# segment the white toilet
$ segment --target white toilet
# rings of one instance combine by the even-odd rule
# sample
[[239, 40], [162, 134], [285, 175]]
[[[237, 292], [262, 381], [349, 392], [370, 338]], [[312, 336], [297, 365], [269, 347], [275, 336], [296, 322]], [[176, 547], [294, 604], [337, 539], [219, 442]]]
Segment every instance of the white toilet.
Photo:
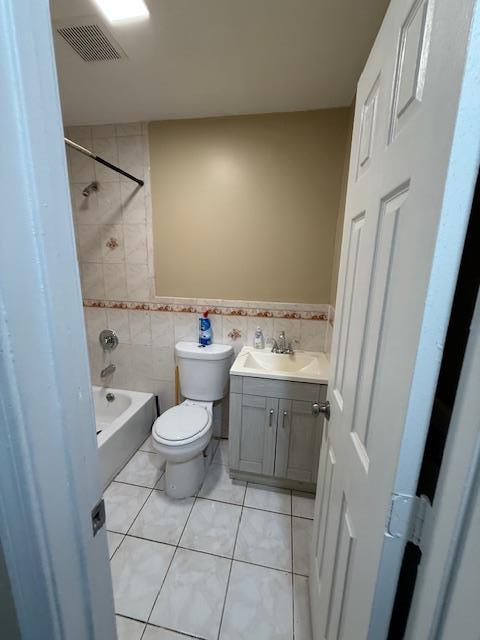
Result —
[[179, 369], [180, 389], [185, 401], [163, 413], [155, 422], [152, 429], [152, 440], [154, 448], [163, 455], [166, 461], [166, 493], [172, 498], [182, 498], [195, 495], [204, 480], [205, 466], [204, 452], [210, 441], [213, 429], [212, 422], [213, 402], [224, 397], [227, 390], [228, 374], [231, 363], [233, 350], [231, 346], [218, 344], [203, 346], [193, 342], [178, 342], [175, 347], [176, 360]]

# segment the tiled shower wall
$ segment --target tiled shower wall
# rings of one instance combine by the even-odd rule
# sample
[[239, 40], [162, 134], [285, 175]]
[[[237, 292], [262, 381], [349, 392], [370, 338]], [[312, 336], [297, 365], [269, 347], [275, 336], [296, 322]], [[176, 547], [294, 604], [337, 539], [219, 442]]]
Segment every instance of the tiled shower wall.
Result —
[[[252, 344], [255, 327], [261, 326], [267, 339], [278, 335], [283, 329], [300, 349], [330, 351], [332, 308], [327, 305], [313, 305], [248, 301], [160, 298], [154, 296], [152, 215], [151, 206], [147, 125], [142, 123], [131, 124], [68, 128], [65, 135], [146, 182], [143, 188], [75, 151], [68, 149], [68, 158], [73, 212], [84, 303], [92, 382], [113, 387], [152, 392], [159, 395], [162, 410], [172, 406], [175, 400], [174, 343], [181, 339], [198, 339], [198, 316], [204, 309], [210, 309], [215, 341], [233, 345], [237, 353], [244, 344]], [[120, 343], [112, 358], [117, 368], [114, 374], [102, 381], [99, 372], [109, 361], [109, 355], [105, 358], [98, 341], [99, 332], [106, 327], [117, 331]], [[99, 189], [86, 197], [81, 193], [92, 181], [98, 181]]]

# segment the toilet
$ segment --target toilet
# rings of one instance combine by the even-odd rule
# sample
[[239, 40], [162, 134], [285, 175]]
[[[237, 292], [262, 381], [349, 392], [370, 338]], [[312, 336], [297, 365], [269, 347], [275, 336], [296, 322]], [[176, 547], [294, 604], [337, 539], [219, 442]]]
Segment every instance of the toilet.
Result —
[[165, 477], [166, 481], [165, 491], [171, 498], [183, 498], [195, 495], [202, 484], [205, 474], [205, 460], [204, 453], [211, 439], [213, 430], [213, 402], [223, 398], [227, 391], [228, 374], [232, 359], [233, 349], [228, 345], [215, 344], [204, 346], [194, 342], [180, 342], [175, 345], [175, 354], [179, 372], [181, 394], [185, 399], [181, 404], [167, 410], [155, 422], [152, 428], [152, 443], [155, 449], [164, 456], [166, 463]]

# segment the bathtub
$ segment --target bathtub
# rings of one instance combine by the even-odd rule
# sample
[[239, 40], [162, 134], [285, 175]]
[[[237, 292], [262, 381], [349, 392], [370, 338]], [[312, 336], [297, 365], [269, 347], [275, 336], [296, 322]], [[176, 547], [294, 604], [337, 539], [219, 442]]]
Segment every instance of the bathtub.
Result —
[[[92, 386], [101, 472], [102, 489], [106, 487], [148, 436], [157, 414], [154, 394]], [[110, 393], [114, 395], [114, 400], [109, 402], [106, 396]]]

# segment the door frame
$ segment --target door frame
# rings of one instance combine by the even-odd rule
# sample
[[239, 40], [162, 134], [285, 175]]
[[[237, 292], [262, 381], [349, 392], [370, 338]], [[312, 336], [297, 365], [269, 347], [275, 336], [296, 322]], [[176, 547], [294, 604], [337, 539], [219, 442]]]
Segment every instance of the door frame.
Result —
[[[476, 602], [474, 610], [470, 609], [472, 601], [464, 595], [468, 593], [478, 594], [480, 587], [480, 577], [472, 565], [473, 580], [461, 566], [468, 539], [479, 536], [472, 523], [475, 519], [478, 524], [480, 504], [478, 498], [480, 474], [480, 397], [478, 393], [478, 381], [480, 377], [480, 292], [477, 296], [476, 308], [471, 324], [471, 331], [464, 358], [448, 435], [439, 475], [438, 488], [435, 495], [430, 523], [424, 543], [425, 548], [420, 565], [409, 615], [405, 638], [428, 638], [432, 640], [442, 637], [451, 606], [457, 607], [457, 616], [469, 627], [459, 630], [459, 637], [477, 638], [480, 617]], [[465, 608], [459, 617], [458, 612], [459, 603]]]
[[88, 638], [114, 639], [116, 635], [111, 581], [105, 528], [93, 535], [90, 511], [101, 497], [99, 466], [81, 293], [77, 260], [48, 0], [1, 0], [0, 7], [0, 124], [2, 147], [0, 158], [2, 205], [0, 227], [0, 538], [21, 637], [26, 640], [42, 638], [81, 640]]
[[[458, 106], [458, 115], [455, 127], [436, 242], [410, 396], [395, 478], [393, 494], [415, 495], [423, 456], [443, 350], [473, 198], [480, 160], [480, 92], [478, 88], [478, 70], [480, 66], [480, 2], [475, 0], [465, 61], [464, 73]], [[394, 601], [406, 540], [385, 533], [372, 610], [368, 637], [374, 640], [386, 637]]]

